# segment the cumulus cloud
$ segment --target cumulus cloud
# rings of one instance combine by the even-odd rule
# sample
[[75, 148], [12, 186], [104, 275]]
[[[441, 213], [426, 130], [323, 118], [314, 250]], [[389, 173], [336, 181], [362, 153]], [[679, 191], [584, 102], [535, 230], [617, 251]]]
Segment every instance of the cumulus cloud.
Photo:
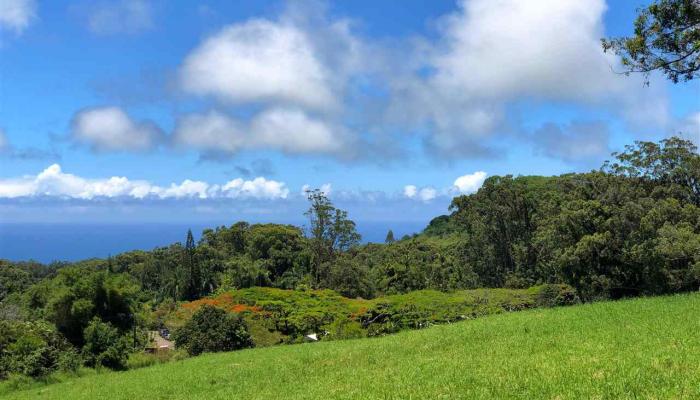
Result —
[[476, 171], [476, 172], [458, 177], [451, 187], [447, 187], [440, 190], [436, 189], [432, 186], [418, 187], [414, 185], [406, 185], [403, 189], [403, 195], [405, 198], [417, 200], [424, 202], [429, 202], [439, 196], [452, 196], [460, 194], [470, 194], [476, 192], [483, 184], [488, 174], [483, 171]]
[[453, 185], [459, 193], [468, 194], [476, 192], [483, 184], [487, 176], [487, 173], [483, 171], [478, 171], [471, 174], [467, 174], [459, 177], [454, 181]]
[[279, 182], [271, 180], [267, 180], [262, 177], [258, 177], [249, 181], [238, 178], [228, 182], [221, 188], [225, 196], [234, 198], [241, 197], [266, 198], [270, 199], [277, 198], [286, 198], [289, 192], [290, 191]]
[[97, 34], [121, 34], [119, 33], [134, 34], [139, 33], [152, 28], [153, 24], [152, 16], [153, 10], [150, 2], [146, 0], [122, 0], [111, 2], [101, 2], [89, 10], [87, 17], [87, 26], [90, 31]]
[[579, 1], [575, 0], [535, 0], [531, 1], [509, 0], [466, 0], [460, 2], [459, 10], [440, 20], [437, 40], [423, 40], [417, 48], [411, 74], [399, 74], [391, 83], [394, 96], [387, 114], [390, 120], [402, 120], [409, 124], [422, 123], [434, 132], [426, 141], [430, 148], [442, 154], [460, 156], [457, 147], [464, 150], [462, 156], [478, 155], [479, 145], [496, 134], [513, 133], [509, 124], [509, 105], [523, 99], [551, 102], [572, 102], [609, 108], [613, 105], [630, 123], [661, 126], [668, 121], [666, 98], [656, 87], [646, 89], [638, 78], [622, 76], [611, 70], [618, 64], [615, 57], [602, 51], [599, 38], [605, 36], [602, 20], [606, 7], [604, 0]]
[[323, 15], [309, 10], [302, 12], [292, 6], [278, 20], [254, 19], [230, 25], [205, 40], [186, 57], [180, 69], [180, 82], [183, 89], [189, 93], [212, 96], [224, 101], [236, 103], [265, 102], [288, 104], [316, 110], [328, 110], [338, 107], [348, 77], [356, 71], [359, 64], [358, 49], [361, 45], [351, 34], [348, 22], [343, 20], [328, 21]]
[[18, 35], [28, 28], [32, 21], [36, 19], [36, 2], [33, 0], [3, 0], [0, 4], [0, 28], [13, 31]]
[[311, 43], [304, 33], [292, 26], [286, 26], [265, 20], [254, 20], [228, 27], [216, 35], [208, 39], [188, 56], [182, 68], [182, 83], [185, 90], [197, 94], [211, 94], [226, 100], [238, 102], [280, 100], [292, 102], [314, 107], [325, 107], [333, 103], [334, 99], [328, 86], [328, 73], [315, 56]]
[[179, 120], [174, 133], [173, 142], [178, 146], [206, 152], [232, 154], [243, 149], [275, 149], [290, 154], [324, 154], [337, 153], [344, 149], [345, 136], [343, 128], [312, 117], [299, 109], [293, 108], [270, 108], [256, 115], [246, 124], [217, 111], [211, 111], [207, 113], [187, 115]]
[[283, 199], [287, 197], [289, 192], [284, 183], [259, 177], [252, 180], [235, 179], [221, 185], [187, 179], [179, 184], [172, 183], [168, 186], [158, 186], [144, 180], [131, 180], [125, 177], [114, 177], [103, 179], [89, 179], [63, 172], [59, 164], [53, 164], [36, 175], [10, 179], [0, 179], [0, 198], [11, 198], [38, 197], [42, 196], [77, 199], [114, 198], [124, 197], [138, 199], [150, 198], [163, 199], [197, 198], [202, 199], [237, 198], [268, 199]]
[[404, 188], [403, 192], [404, 196], [410, 198], [414, 198], [417, 194], [417, 187], [414, 185], [406, 185]]
[[82, 110], [74, 115], [71, 125], [71, 137], [75, 142], [89, 146], [92, 150], [100, 152], [113, 151], [146, 151], [154, 148], [161, 139], [162, 133], [156, 125], [148, 121], [134, 121], [121, 109], [117, 107], [102, 107]]
[[429, 187], [418, 188], [414, 185], [405, 185], [403, 192], [404, 196], [410, 199], [414, 199], [419, 200], [424, 202], [428, 202], [436, 198], [438, 194], [437, 190], [435, 188], [428, 186]]
[[552, 123], [545, 124], [534, 132], [532, 140], [537, 153], [553, 158], [569, 162], [586, 162], [599, 161], [611, 153], [609, 145], [610, 135], [607, 125], [601, 122], [571, 122], [573, 123], [560, 125]]
[[323, 121], [311, 118], [301, 110], [295, 109], [269, 109], [254, 118], [251, 124], [252, 137], [250, 142], [254, 146], [277, 148], [288, 153], [332, 153], [341, 150], [341, 138], [337, 135], [339, 128], [334, 128]]
[[181, 147], [186, 147], [206, 151], [226, 153], [234, 153], [247, 145], [248, 139], [241, 123], [223, 114], [216, 111], [211, 111], [204, 114], [192, 114], [182, 117], [178, 122], [173, 137], [174, 144]]

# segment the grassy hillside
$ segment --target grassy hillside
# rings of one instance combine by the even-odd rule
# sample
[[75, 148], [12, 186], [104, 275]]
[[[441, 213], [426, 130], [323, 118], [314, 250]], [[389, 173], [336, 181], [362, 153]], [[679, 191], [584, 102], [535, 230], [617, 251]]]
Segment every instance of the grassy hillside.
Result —
[[127, 372], [98, 374], [7, 395], [11, 399], [176, 399], [365, 398], [478, 398], [559, 399], [582, 398], [618, 399], [635, 398], [700, 398], [700, 294], [690, 294], [509, 313], [378, 338], [317, 343], [256, 349], [230, 353], [209, 355]]

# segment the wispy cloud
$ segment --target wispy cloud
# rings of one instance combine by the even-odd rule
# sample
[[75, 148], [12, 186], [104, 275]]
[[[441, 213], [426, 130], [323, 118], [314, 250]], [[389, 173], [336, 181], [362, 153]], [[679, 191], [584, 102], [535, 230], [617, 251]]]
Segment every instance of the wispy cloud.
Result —
[[142, 32], [153, 27], [153, 13], [151, 1], [146, 0], [116, 0], [118, 1], [106, 2], [102, 1], [91, 5], [88, 10], [86, 23], [89, 30], [97, 34], [134, 34]]
[[37, 17], [37, 8], [35, 0], [4, 0], [0, 2], [0, 29], [12, 30], [17, 35], [23, 33]]

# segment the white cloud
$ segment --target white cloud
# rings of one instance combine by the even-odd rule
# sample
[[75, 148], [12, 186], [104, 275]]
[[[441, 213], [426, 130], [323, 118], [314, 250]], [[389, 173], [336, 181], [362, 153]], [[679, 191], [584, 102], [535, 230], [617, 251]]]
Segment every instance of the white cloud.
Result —
[[435, 188], [429, 187], [418, 188], [414, 185], [406, 185], [403, 192], [404, 196], [408, 198], [413, 199], [419, 200], [424, 202], [428, 202], [436, 198], [438, 194], [437, 190]]
[[106, 107], [87, 109], [76, 113], [72, 121], [72, 137], [75, 141], [89, 146], [96, 151], [144, 151], [149, 150], [156, 146], [162, 135], [161, 131], [152, 123], [146, 121], [138, 122], [134, 121], [121, 109], [117, 107]]
[[478, 171], [471, 174], [467, 174], [459, 177], [455, 180], [453, 185], [460, 193], [464, 194], [468, 194], [476, 192], [483, 184], [487, 176], [487, 173], [483, 171]]
[[422, 201], [427, 202], [434, 199], [437, 195], [437, 192], [434, 188], [430, 187], [419, 189], [418, 196]]
[[53, 164], [37, 175], [11, 179], [0, 179], [0, 198], [14, 198], [44, 196], [80, 199], [109, 198], [125, 197], [138, 199], [151, 198], [168, 199], [193, 198], [206, 199], [229, 198], [282, 199], [286, 198], [289, 192], [284, 183], [259, 177], [252, 180], [234, 179], [222, 185], [211, 184], [201, 181], [185, 180], [179, 184], [174, 183], [166, 187], [162, 187], [143, 180], [130, 180], [125, 177], [114, 177], [103, 179], [89, 179], [63, 172], [59, 164]]
[[149, 29], [153, 27], [151, 2], [145, 0], [120, 0], [122, 1], [104, 2], [100, 3], [88, 12], [87, 25], [90, 31], [99, 34], [117, 34], [122, 33], [135, 34]]
[[302, 111], [297, 109], [271, 109], [263, 112], [254, 118], [251, 124], [252, 137], [251, 141], [253, 146], [276, 148], [288, 153], [332, 153], [340, 150], [342, 146], [341, 140], [337, 135], [339, 128], [335, 129], [325, 122], [311, 118]]
[[12, 30], [19, 35], [30, 25], [32, 21], [36, 19], [36, 4], [34, 0], [2, 0], [0, 3], [0, 28]]
[[272, 108], [255, 115], [247, 125], [216, 111], [211, 111], [205, 114], [192, 114], [179, 119], [172, 141], [179, 146], [209, 152], [232, 154], [242, 149], [274, 149], [291, 154], [321, 154], [338, 153], [344, 148], [346, 135], [343, 128], [331, 125], [322, 120], [313, 118], [298, 109]]
[[240, 178], [235, 179], [227, 183], [222, 187], [222, 191], [226, 197], [231, 197], [235, 198], [242, 197], [261, 198], [265, 199], [286, 198], [290, 192], [283, 183], [272, 180], [267, 180], [262, 177], [258, 177], [252, 180], [246, 181]]
[[282, 13], [277, 18], [255, 18], [229, 25], [204, 40], [186, 56], [179, 70], [179, 85], [185, 92], [197, 95], [211, 96], [227, 103], [242, 104], [264, 104], [268, 106], [297, 107], [306, 112], [321, 112], [335, 114], [345, 112], [347, 92], [351, 86], [350, 79], [362, 75], [376, 63], [363, 42], [354, 34], [350, 20], [328, 18], [324, 5], [319, 2], [287, 2]]
[[603, 36], [602, 15], [606, 8], [604, 0], [591, 0], [583, 2], [576, 0], [536, 0], [524, 2], [517, 0], [474, 0], [461, 2], [461, 10], [445, 19], [443, 27], [444, 41], [430, 62], [438, 70], [433, 80], [438, 87], [462, 90], [469, 94], [501, 99], [524, 95], [537, 95], [555, 98], [588, 97], [596, 98], [602, 93], [607, 93], [613, 74], [610, 70], [608, 61], [601, 48], [599, 38]]
[[473, 173], [461, 176], [456, 179], [451, 187], [447, 187], [440, 190], [436, 189], [432, 186], [418, 187], [414, 185], [405, 185], [403, 191], [403, 197], [425, 202], [429, 202], [439, 196], [452, 196], [460, 194], [470, 194], [479, 190], [488, 175], [485, 171], [477, 171]]
[[410, 198], [414, 198], [417, 194], [417, 187], [414, 185], [406, 185], [403, 192], [404, 196]]
[[173, 136], [173, 141], [177, 146], [186, 147], [207, 151], [233, 153], [248, 145], [248, 139], [244, 130], [240, 123], [225, 115], [215, 111], [211, 111], [205, 114], [192, 114], [183, 117], [179, 120]]
[[644, 88], [639, 77], [616, 74], [612, 69], [619, 64], [615, 55], [603, 53], [599, 39], [604, 36], [603, 17], [606, 7], [604, 0], [581, 1], [577, 0], [464, 0], [457, 11], [440, 20], [438, 40], [420, 42], [413, 63], [407, 62], [410, 72], [397, 74], [392, 81], [393, 99], [387, 115], [390, 121], [402, 121], [409, 126], [424, 124], [433, 132], [427, 143], [440, 153], [463, 155], [478, 153], [480, 143], [496, 134], [503, 134], [514, 131], [508, 124], [509, 104], [523, 99], [549, 102], [572, 102], [615, 110], [631, 124], [662, 126], [668, 121], [668, 107], [662, 84]]
[[207, 39], [186, 58], [181, 70], [181, 81], [184, 89], [189, 92], [201, 95], [212, 95], [228, 101], [241, 102], [279, 101], [297, 104], [318, 109], [325, 109], [337, 103], [332, 91], [331, 73], [318, 57], [311, 40], [304, 31], [291, 24], [275, 22], [261, 19], [255, 19], [239, 24], [235, 24], [225, 28], [217, 34]]

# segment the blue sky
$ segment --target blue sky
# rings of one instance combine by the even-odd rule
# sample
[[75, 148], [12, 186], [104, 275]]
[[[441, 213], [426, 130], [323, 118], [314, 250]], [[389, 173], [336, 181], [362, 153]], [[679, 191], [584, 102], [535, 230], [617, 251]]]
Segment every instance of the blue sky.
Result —
[[452, 196], [475, 191], [487, 175], [550, 175], [597, 168], [608, 154], [635, 139], [657, 140], [679, 131], [694, 140], [700, 140], [700, 87], [698, 82], [674, 85], [653, 74], [647, 87], [641, 77], [616, 74], [617, 60], [600, 49], [599, 38], [629, 34], [640, 1], [520, 0], [296, 2], [274, 1], [55, 1], [3, 0], [0, 13], [0, 220], [11, 222], [75, 222], [210, 221], [226, 224], [238, 219], [293, 222], [302, 219], [304, 186], [322, 188], [357, 220], [423, 222], [446, 211]]

